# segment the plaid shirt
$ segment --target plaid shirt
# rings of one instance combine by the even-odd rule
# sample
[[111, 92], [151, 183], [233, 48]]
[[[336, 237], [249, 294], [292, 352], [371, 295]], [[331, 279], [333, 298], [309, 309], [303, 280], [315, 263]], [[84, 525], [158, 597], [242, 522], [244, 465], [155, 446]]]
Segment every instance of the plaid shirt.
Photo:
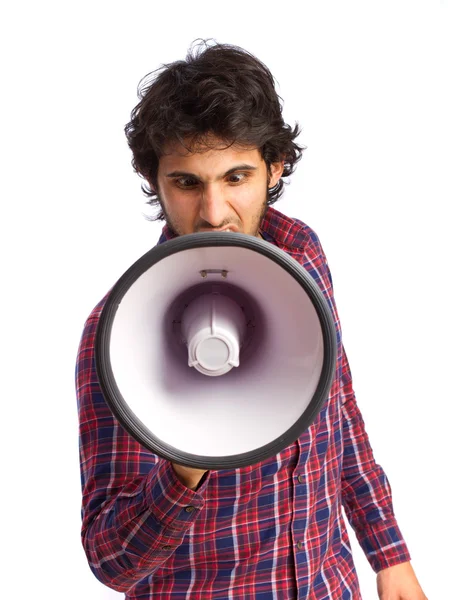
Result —
[[[76, 383], [80, 423], [80, 451], [83, 498], [82, 505], [82, 540], [90, 567], [97, 578], [111, 588], [126, 593], [126, 598], [164, 600], [193, 599], [268, 600], [272, 599], [353, 600], [361, 598], [348, 535], [342, 513], [342, 507], [374, 572], [411, 559], [394, 515], [390, 485], [384, 471], [375, 461], [353, 390], [350, 370], [341, 339], [341, 330], [333, 295], [331, 275], [318, 238], [312, 229], [299, 220], [288, 218], [270, 206], [261, 225], [262, 236], [298, 261], [314, 278], [329, 303], [336, 324], [338, 349], [336, 374], [329, 395], [315, 421], [296, 441], [274, 457], [249, 467], [209, 472], [196, 492], [181, 484], [169, 462], [147, 451], [122, 429], [113, 417], [101, 393], [94, 362], [94, 339], [97, 325], [106, 297], [94, 308], [85, 325], [77, 358]], [[166, 225], [158, 243], [174, 237]]]

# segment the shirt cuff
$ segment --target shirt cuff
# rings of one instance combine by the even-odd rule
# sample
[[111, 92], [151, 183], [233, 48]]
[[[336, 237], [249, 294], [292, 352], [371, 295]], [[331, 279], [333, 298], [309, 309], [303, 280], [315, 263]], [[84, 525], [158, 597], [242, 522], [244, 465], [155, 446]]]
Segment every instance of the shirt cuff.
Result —
[[178, 532], [186, 530], [195, 520], [205, 504], [204, 495], [209, 479], [209, 473], [207, 473], [198, 489], [194, 491], [186, 487], [178, 478], [171, 463], [164, 459], [160, 459], [159, 469], [154, 469], [146, 485], [146, 498], [151, 512], [164, 528], [168, 528]]
[[367, 524], [367, 532], [364, 538], [360, 540], [360, 544], [371, 566], [376, 573], [382, 570], [400, 563], [411, 561], [411, 557], [407, 546], [395, 518], [388, 520]]

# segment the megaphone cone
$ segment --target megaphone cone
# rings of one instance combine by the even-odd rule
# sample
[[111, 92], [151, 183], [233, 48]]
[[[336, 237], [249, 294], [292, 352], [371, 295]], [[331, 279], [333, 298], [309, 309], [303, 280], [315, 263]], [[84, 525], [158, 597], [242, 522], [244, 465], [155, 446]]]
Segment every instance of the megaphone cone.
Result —
[[154, 247], [130, 267], [113, 287], [100, 317], [95, 343], [97, 373], [106, 402], [124, 429], [150, 451], [173, 462], [201, 469], [223, 469], [243, 467], [269, 458], [297, 439], [313, 422], [328, 394], [334, 375], [336, 360], [336, 336], [332, 315], [326, 300], [314, 280], [300, 264], [276, 246], [252, 236], [230, 232], [186, 234]]

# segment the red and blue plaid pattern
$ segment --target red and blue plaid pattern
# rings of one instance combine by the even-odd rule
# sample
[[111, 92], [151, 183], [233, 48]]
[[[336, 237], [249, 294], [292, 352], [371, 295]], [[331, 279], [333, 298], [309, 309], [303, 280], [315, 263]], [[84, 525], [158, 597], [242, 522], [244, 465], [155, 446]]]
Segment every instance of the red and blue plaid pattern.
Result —
[[[337, 329], [338, 351], [336, 375], [328, 397], [314, 423], [299, 439], [273, 458], [246, 468], [210, 472], [196, 493], [179, 483], [169, 462], [148, 452], [120, 427], [105, 402], [97, 378], [94, 359], [94, 339], [99, 316], [108, 295], [94, 308], [85, 325], [77, 357], [76, 384], [80, 424], [80, 450], [82, 489], [82, 541], [92, 571], [101, 582], [133, 599], [176, 600], [180, 599], [269, 600], [305, 599], [310, 600], [361, 600], [360, 591], [342, 511], [342, 506], [374, 572], [411, 559], [394, 515], [390, 485], [382, 468], [376, 463], [352, 387], [351, 373], [341, 339], [341, 330], [333, 295], [331, 277], [323, 250], [315, 233], [301, 221], [288, 218], [270, 206], [261, 225], [262, 235], [298, 261], [314, 278], [329, 303]], [[174, 237], [166, 225], [158, 243]]]

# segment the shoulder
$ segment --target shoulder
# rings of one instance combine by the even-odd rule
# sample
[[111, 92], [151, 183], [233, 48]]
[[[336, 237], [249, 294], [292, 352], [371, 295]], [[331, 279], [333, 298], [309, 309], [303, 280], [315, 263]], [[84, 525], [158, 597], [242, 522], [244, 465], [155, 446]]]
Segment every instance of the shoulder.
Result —
[[91, 311], [84, 324], [83, 330], [80, 342], [80, 351], [93, 349], [95, 341], [95, 336], [101, 313], [107, 301], [111, 291], [111, 288]]
[[305, 255], [309, 254], [318, 255], [323, 253], [321, 244], [317, 233], [308, 225], [299, 219], [290, 217], [284, 214], [270, 206], [265, 215], [261, 225], [261, 229], [271, 236], [276, 243], [285, 250], [291, 253]]
[[106, 303], [111, 292], [111, 288], [105, 295], [96, 305], [92, 310], [90, 314], [87, 319], [86, 324], [90, 322], [98, 322], [99, 319], [102, 311]]

